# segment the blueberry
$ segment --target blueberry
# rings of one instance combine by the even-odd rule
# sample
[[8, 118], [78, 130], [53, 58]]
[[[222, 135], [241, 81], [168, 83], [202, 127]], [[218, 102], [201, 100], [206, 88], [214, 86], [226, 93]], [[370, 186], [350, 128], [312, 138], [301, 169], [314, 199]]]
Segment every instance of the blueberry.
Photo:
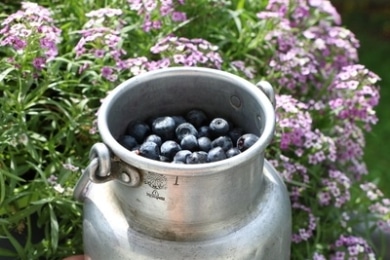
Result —
[[244, 133], [242, 128], [236, 127], [232, 129], [231, 129], [228, 134], [234, 144], [236, 144], [238, 139], [240, 139], [238, 138], [244, 134], [242, 133]]
[[168, 140], [161, 144], [160, 151], [161, 155], [169, 159], [170, 160], [172, 160], [174, 156], [177, 152], [181, 150], [181, 148], [179, 144], [172, 140]]
[[189, 164], [195, 164], [206, 163], [207, 161], [207, 153], [202, 151], [197, 151], [192, 153], [186, 157], [186, 163]]
[[237, 148], [242, 152], [246, 150], [250, 147], [257, 141], [259, 137], [257, 135], [250, 133], [249, 133], [242, 135], [237, 141]]
[[139, 152], [140, 147], [139, 143], [138, 145], [132, 148], [131, 151], [134, 151]]
[[181, 141], [182, 140], [184, 136], [189, 135], [193, 135], [196, 137], [198, 136], [198, 132], [194, 126], [190, 123], [186, 122], [187, 123], [183, 123], [176, 127], [175, 131], [177, 139]]
[[210, 162], [220, 161], [221, 160], [226, 159], [226, 155], [224, 150], [220, 147], [214, 147], [216, 148], [212, 148], [207, 154], [207, 161]]
[[145, 142], [140, 146], [139, 150], [139, 154], [144, 157], [155, 160], [159, 160], [159, 149], [157, 144], [153, 142]]
[[138, 143], [134, 137], [129, 135], [124, 135], [118, 140], [120, 144], [126, 148], [126, 149], [131, 150], [138, 145]]
[[159, 136], [160, 136], [163, 141], [172, 139], [174, 138], [175, 128], [175, 122], [173, 118], [168, 116], [164, 116], [166, 117], [159, 117], [154, 120], [152, 124], [152, 129], [153, 133]]
[[200, 151], [208, 152], [211, 148], [211, 140], [207, 137], [203, 136], [203, 137], [198, 138], [198, 146]]
[[154, 142], [160, 147], [162, 143], [161, 137], [157, 135], [153, 134], [152, 134], [148, 136], [147, 136], [144, 141], [145, 142], [151, 141], [149, 142]]
[[204, 137], [202, 136], [208, 137], [210, 138], [211, 136], [210, 131], [210, 127], [206, 125], [199, 127], [198, 130], [198, 137]]
[[186, 159], [188, 155], [189, 156], [192, 152], [188, 150], [181, 150], [179, 151], [175, 154], [173, 158], [173, 162], [178, 163], [183, 162], [181, 163], [186, 163]]
[[196, 127], [199, 127], [205, 124], [207, 124], [206, 123], [208, 119], [206, 115], [202, 110], [194, 109], [187, 113], [185, 119], [186, 117], [187, 121]]
[[162, 162], [171, 162], [172, 161], [171, 158], [169, 158], [165, 156], [160, 155], [159, 160]]
[[151, 130], [148, 124], [147, 124], [143, 122], [137, 121], [129, 124], [129, 125], [127, 128], [127, 134], [132, 136], [136, 139], [138, 143], [142, 143], [143, 142], [145, 137], [150, 134]]
[[221, 136], [215, 139], [211, 142], [211, 147], [214, 148], [219, 146], [220, 147], [225, 151], [226, 151], [233, 147], [233, 144], [230, 138], [231, 137], [225, 136]]
[[181, 124], [186, 122], [186, 119], [182, 116], [172, 116], [172, 117], [175, 122], [175, 127], [176, 127]]
[[212, 120], [209, 125], [212, 136], [220, 136], [227, 135], [229, 131], [229, 122], [222, 118], [216, 118]]
[[198, 140], [194, 135], [190, 134], [185, 136], [181, 139], [180, 145], [182, 148], [187, 150], [194, 151], [198, 148]]
[[226, 157], [229, 158], [230, 158], [237, 155], [241, 153], [239, 149], [237, 147], [234, 147], [230, 148], [230, 149], [226, 151]]

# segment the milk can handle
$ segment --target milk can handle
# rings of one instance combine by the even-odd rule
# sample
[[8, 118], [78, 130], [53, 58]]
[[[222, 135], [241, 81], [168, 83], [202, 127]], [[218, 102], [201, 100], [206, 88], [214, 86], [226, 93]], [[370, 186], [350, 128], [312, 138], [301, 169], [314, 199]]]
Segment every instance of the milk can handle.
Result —
[[138, 170], [123, 162], [116, 157], [112, 157], [110, 151], [107, 146], [103, 143], [97, 143], [92, 146], [90, 151], [89, 156], [90, 161], [87, 167], [84, 169], [80, 178], [76, 184], [73, 194], [76, 199], [82, 202], [86, 196], [89, 186], [93, 183], [104, 183], [113, 180], [117, 180], [126, 185], [132, 187], [138, 186], [140, 182], [140, 175]]
[[276, 103], [275, 94], [274, 90], [272, 86], [269, 82], [265, 81], [260, 81], [256, 84], [257, 88], [258, 86], [262, 91], [269, 99], [274, 108], [276, 107]]

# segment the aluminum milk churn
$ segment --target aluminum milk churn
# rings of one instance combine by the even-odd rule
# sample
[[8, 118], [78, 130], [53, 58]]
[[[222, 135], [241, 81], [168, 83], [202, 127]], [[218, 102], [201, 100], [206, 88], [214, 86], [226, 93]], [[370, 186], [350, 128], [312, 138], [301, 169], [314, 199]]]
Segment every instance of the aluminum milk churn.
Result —
[[[206, 68], [178, 67], [147, 72], [127, 80], [114, 89], [103, 102], [98, 114], [98, 129], [103, 142], [91, 147], [90, 162], [75, 188], [75, 196], [84, 204], [83, 231], [84, 248], [87, 259], [99, 260], [134, 259], [197, 259], [202, 260], [251, 259], [264, 259], [281, 260], [290, 258], [291, 220], [290, 202], [286, 188], [278, 173], [264, 158], [264, 151], [273, 138], [275, 123], [273, 88], [265, 81], [255, 85], [244, 79], [226, 72]], [[199, 164], [175, 164], [148, 159], [128, 150], [118, 143], [118, 139], [124, 132], [129, 122], [163, 115], [176, 115], [197, 107], [211, 115], [228, 118], [247, 131], [258, 134], [259, 140], [244, 152], [231, 158], [215, 162]]]

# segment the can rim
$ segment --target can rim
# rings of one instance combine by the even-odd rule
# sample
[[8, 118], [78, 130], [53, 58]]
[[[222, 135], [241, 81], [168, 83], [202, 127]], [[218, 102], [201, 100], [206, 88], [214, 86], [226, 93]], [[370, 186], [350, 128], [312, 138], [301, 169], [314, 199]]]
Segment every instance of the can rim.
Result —
[[[130, 165], [141, 170], [153, 172], [162, 174], [180, 176], [207, 175], [222, 171], [244, 163], [248, 163], [248, 159], [263, 155], [261, 154], [270, 143], [274, 134], [276, 118], [274, 108], [269, 99], [257, 86], [245, 79], [230, 73], [216, 69], [195, 67], [171, 67], [147, 72], [133, 77], [123, 82], [111, 91], [104, 100], [98, 112], [98, 128], [100, 136], [104, 142], [115, 155]], [[244, 152], [238, 155], [220, 161], [200, 164], [174, 164], [145, 158], [129, 151], [124, 147], [112, 136], [107, 123], [108, 112], [117, 96], [124, 92], [129, 87], [140, 82], [147, 81], [148, 78], [172, 73], [176, 73], [180, 74], [187, 73], [197, 73], [203, 75], [211, 75], [224, 77], [229, 79], [243, 87], [257, 99], [265, 115], [265, 122], [263, 131], [256, 143]], [[242, 159], [246, 156], [246, 160]]]

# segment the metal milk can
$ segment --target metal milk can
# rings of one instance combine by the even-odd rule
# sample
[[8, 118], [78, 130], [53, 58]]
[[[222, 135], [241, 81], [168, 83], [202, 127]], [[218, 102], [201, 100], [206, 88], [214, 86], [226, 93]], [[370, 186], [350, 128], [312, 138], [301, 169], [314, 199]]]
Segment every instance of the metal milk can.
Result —
[[[101, 106], [98, 115], [98, 127], [103, 143], [97, 143], [91, 148], [90, 162], [76, 186], [73, 194], [84, 204], [83, 237], [86, 259], [134, 259], [138, 260], [147, 259], [213, 259], [266, 259], [290, 259], [291, 225], [291, 213], [289, 197], [285, 186], [278, 173], [264, 158], [264, 151], [273, 138], [275, 123], [273, 88], [266, 82], [261, 82], [256, 85], [229, 73], [213, 69], [181, 67], [152, 71], [134, 77], [122, 83], [110, 93]], [[245, 152], [231, 158], [216, 162], [192, 165], [175, 164], [151, 160], [135, 154], [120, 145], [117, 140], [124, 131], [129, 122], [160, 115], [178, 115], [194, 108], [201, 109], [210, 115], [225, 117], [249, 132], [258, 133], [259, 140]]]

